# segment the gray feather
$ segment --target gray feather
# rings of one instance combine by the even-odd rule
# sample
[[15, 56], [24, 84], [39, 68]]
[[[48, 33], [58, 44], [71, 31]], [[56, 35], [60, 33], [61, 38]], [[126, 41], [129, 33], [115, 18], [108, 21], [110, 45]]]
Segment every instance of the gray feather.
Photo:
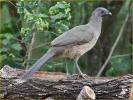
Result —
[[66, 46], [71, 44], [72, 46], [77, 44], [81, 44], [89, 42], [92, 38], [94, 34], [93, 32], [94, 32], [92, 27], [88, 24], [84, 25], [80, 25], [75, 27], [59, 36], [60, 37], [55, 38], [51, 43], [51, 46]]
[[29, 78], [33, 73], [39, 69], [40, 69], [40, 67], [44, 64], [51, 58], [56, 54], [50, 49], [49, 49], [47, 53], [42, 56], [35, 64], [32, 64], [34, 65], [30, 67], [29, 70], [27, 70], [25, 74], [20, 78], [23, 80], [25, 80]]

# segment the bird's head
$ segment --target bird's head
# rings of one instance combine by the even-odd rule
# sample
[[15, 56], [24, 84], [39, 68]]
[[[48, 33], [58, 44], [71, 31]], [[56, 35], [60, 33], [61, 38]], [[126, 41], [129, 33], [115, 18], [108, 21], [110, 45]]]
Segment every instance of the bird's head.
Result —
[[112, 15], [112, 13], [108, 10], [107, 9], [102, 7], [99, 7], [95, 9], [92, 14], [96, 16], [97, 17], [103, 17], [107, 15]]

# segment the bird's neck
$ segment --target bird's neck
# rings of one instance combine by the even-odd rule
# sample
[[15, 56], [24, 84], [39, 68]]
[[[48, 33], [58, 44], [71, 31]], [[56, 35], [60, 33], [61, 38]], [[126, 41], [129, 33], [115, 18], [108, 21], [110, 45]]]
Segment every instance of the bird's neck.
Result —
[[98, 17], [94, 15], [92, 16], [91, 16], [89, 24], [97, 30], [97, 31], [101, 33], [102, 21], [102, 17]]

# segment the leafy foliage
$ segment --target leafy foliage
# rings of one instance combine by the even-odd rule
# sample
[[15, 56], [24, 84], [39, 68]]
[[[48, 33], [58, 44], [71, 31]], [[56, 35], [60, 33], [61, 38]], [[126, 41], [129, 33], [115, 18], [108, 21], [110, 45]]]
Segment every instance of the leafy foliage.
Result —
[[131, 73], [131, 65], [130, 61], [131, 63], [131, 58], [128, 56], [124, 56], [126, 57], [120, 57], [112, 58], [110, 62], [111, 62], [111, 68], [109, 69], [108, 70], [106, 73], [107, 76], [114, 76], [123, 75], [129, 72]]
[[[32, 38], [32, 41], [36, 41], [33, 36], [33, 32], [35, 32], [35, 34], [39, 34], [40, 33], [45, 34], [45, 42], [47, 43], [60, 34], [65, 31], [69, 29], [71, 16], [70, 13], [70, 4], [65, 2], [65, 1], [58, 2], [55, 4], [50, 5], [46, 2], [42, 3], [41, 2], [36, 0], [36, 1], [33, 2], [33, 1], [20, 0], [17, 4], [18, 9], [18, 13], [20, 14], [23, 19], [24, 22], [23, 22], [21, 30], [22, 41], [25, 41], [23, 42], [28, 43], [27, 46], [28, 50], [32, 48], [30, 43]], [[30, 55], [28, 54], [32, 52], [31, 51], [27, 51], [26, 56], [25, 62], [27, 63], [27, 60], [30, 60], [28, 56]], [[47, 48], [45, 47], [44, 49], [46, 50]], [[46, 37], [50, 37], [48, 38], [46, 38]], [[31, 54], [30, 56], [32, 56]], [[33, 44], [34, 46], [34, 43]]]
[[10, 16], [9, 11], [7, 5], [3, 5], [1, 9], [0, 8], [0, 12], [3, 14], [0, 16], [1, 21], [0, 26], [0, 33], [1, 31], [0, 38], [1, 43], [0, 41], [0, 48], [1, 46], [0, 51], [0, 61], [1, 67], [4, 63], [7, 64], [11, 64], [17, 66], [19, 62], [17, 63], [15, 63], [15, 58], [16, 60], [19, 56], [20, 58], [20, 54], [19, 54], [22, 49], [19, 43], [14, 40], [15, 36], [14, 38], [14, 34], [11, 33], [13, 27], [12, 20]]
[[[31, 1], [27, 2], [26, 0], [21, 0], [17, 3], [18, 9], [18, 13], [23, 17], [24, 23], [23, 27], [21, 28], [21, 32], [23, 36], [23, 40], [26, 42], [30, 40], [32, 36], [33, 31], [43, 31], [45, 30], [57, 33], [61, 33], [69, 29], [69, 24], [70, 26], [69, 20], [71, 19], [70, 10], [70, 4], [68, 4], [64, 1], [60, 2], [57, 2], [57, 4], [53, 6], [49, 7], [47, 4], [43, 3], [43, 4], [39, 1]], [[43, 12], [42, 7], [45, 7], [45, 9]]]
[[[131, 68], [131, 58], [129, 54], [127, 57], [122, 57], [122, 56], [114, 58], [110, 60], [111, 66], [111, 68], [107, 70], [106, 75], [114, 76], [117, 75], [121, 75], [129, 72], [132, 73], [130, 72]], [[126, 0], [118, 13], [116, 17], [116, 21], [113, 25], [113, 29], [115, 29], [111, 31], [111, 34], [114, 34], [109, 36], [111, 37], [111, 41], [111, 43], [112, 41], [113, 43], [116, 38], [119, 32], [125, 18], [128, 12], [129, 15], [130, 13], [129, 14], [130, 8], [130, 2], [132, 1], [128, 0], [127, 1]], [[129, 45], [127, 46], [128, 48], [128, 52], [131, 52], [130, 45], [131, 45], [129, 42], [125, 45]], [[118, 50], [114, 52], [115, 55], [119, 55], [120, 53], [120, 49], [118, 53]], [[119, 45], [118, 45], [116, 49], [119, 49], [117, 48], [121, 49], [120, 48]], [[124, 35], [125, 30], [123, 33]], [[126, 26], [125, 28], [127, 28]]]
[[[0, 62], [1, 66], [8, 64], [14, 67], [25, 66], [25, 63], [33, 64], [41, 56], [48, 50], [50, 42], [56, 37], [69, 29], [69, 27], [73, 27], [80, 24], [84, 24], [88, 23], [92, 11], [97, 7], [102, 6], [110, 10], [114, 14], [110, 17], [105, 18], [103, 22], [102, 33], [98, 42], [94, 48], [81, 58], [79, 63], [84, 73], [95, 76], [106, 59], [109, 52], [119, 32], [124, 19], [127, 13], [131, 13], [130, 5], [132, 0], [117, 1], [113, 0], [97, 1], [98, 2], [92, 1], [92, 2], [81, 0], [83, 1], [78, 1], [66, 2], [61, 0], [57, 1], [52, 1], [52, 2], [41, 0], [33, 0], [35, 1], [27, 0], [18, 0], [17, 3], [14, 2], [11, 4], [5, 0], [3, 3], [1, 0], [2, 4], [0, 11], [1, 14], [0, 19], [0, 33], [1, 31], [0, 38]], [[122, 56], [111, 59], [108, 65], [108, 69], [106, 69], [104, 75], [113, 76], [125, 74], [130, 73], [131, 63], [131, 59], [130, 55], [125, 57]], [[117, 47], [112, 55], [115, 56], [125, 54], [131, 54], [131, 33], [130, 35], [131, 29], [131, 22], [129, 21], [125, 29]], [[63, 66], [68, 66], [69, 73], [73, 73], [73, 64], [67, 62], [67, 65], [65, 65], [66, 61], [63, 59], [58, 59], [58, 61], [54, 60], [51, 61], [46, 64], [46, 67], [42, 67], [41, 71], [42, 70], [53, 71], [59, 71], [66, 72], [66, 68]], [[18, 14], [13, 16], [11, 12], [15, 12], [13, 11], [17, 10]], [[12, 8], [16, 7], [15, 10], [8, 8], [12, 5]]]

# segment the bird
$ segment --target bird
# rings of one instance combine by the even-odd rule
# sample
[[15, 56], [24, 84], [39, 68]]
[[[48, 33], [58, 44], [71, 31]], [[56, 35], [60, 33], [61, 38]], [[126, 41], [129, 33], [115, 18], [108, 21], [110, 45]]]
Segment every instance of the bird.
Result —
[[80, 25], [76, 26], [69, 30], [63, 33], [54, 39], [51, 43], [51, 45], [47, 52], [38, 60], [27, 70], [26, 71], [20, 78], [22, 80], [26, 80], [30, 78], [36, 71], [40, 69], [40, 67], [48, 61], [53, 58], [60, 57], [73, 59], [75, 63], [76, 67], [81, 75], [82, 76], [84, 77], [84, 75], [80, 69], [79, 64], [78, 66], [78, 61], [81, 56], [90, 50], [94, 47], [101, 33], [102, 23], [103, 17], [107, 15], [112, 15], [112, 13], [107, 9], [103, 7], [97, 7], [92, 13], [88, 23], [84, 25]]

